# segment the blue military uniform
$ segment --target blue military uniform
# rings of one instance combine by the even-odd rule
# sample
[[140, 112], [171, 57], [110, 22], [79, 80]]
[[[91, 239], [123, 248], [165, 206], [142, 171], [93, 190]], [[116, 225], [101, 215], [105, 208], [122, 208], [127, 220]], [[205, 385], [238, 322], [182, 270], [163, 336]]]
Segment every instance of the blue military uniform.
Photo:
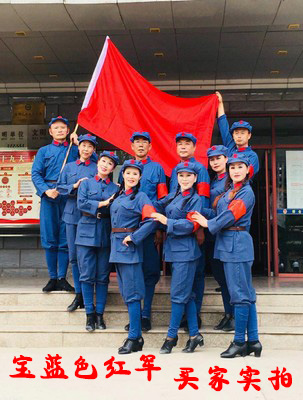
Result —
[[[143, 246], [143, 270], [145, 286], [145, 294], [142, 312], [142, 317], [150, 319], [151, 317], [151, 308], [156, 284], [157, 284], [160, 278], [161, 260], [155, 244], [155, 234], [154, 232], [144, 239]], [[141, 161], [144, 167], [140, 181], [140, 191], [146, 193], [150, 200], [154, 202], [164, 197], [168, 194], [166, 183], [166, 177], [162, 166], [147, 156], [147, 159]], [[136, 137], [141, 137], [146, 139], [151, 143], [151, 138], [149, 132], [134, 132], [130, 139], [133, 143]], [[122, 183], [123, 178], [121, 172], [119, 178], [119, 183]]]
[[[83, 162], [79, 159], [66, 165], [63, 170], [59, 181], [57, 189], [62, 196], [67, 196], [67, 199], [62, 218], [66, 225], [66, 232], [69, 254], [69, 260], [71, 264], [75, 289], [75, 293], [81, 293], [81, 287], [79, 279], [79, 271], [77, 259], [77, 254], [75, 242], [77, 227], [81, 214], [81, 213], [77, 207], [77, 195], [78, 189], [74, 189], [74, 185], [79, 179], [86, 178], [93, 178], [97, 172], [97, 166], [95, 162], [89, 159]], [[91, 141], [96, 148], [97, 142], [95, 136], [88, 134], [78, 137], [79, 144], [84, 141]]]
[[[77, 205], [82, 215], [78, 223], [76, 238], [77, 253], [80, 275], [80, 279], [86, 314], [91, 316], [96, 311], [96, 314], [103, 314], [106, 302], [108, 288], [110, 269], [109, 261], [110, 249], [110, 232], [111, 228], [110, 221], [109, 207], [104, 207], [98, 208], [100, 202], [108, 199], [119, 190], [118, 185], [114, 184], [109, 178], [102, 180], [98, 174], [94, 177], [82, 182], [79, 187], [78, 194]], [[113, 159], [116, 166], [119, 161], [117, 156], [111, 152], [103, 152], [100, 157], [105, 156]], [[96, 289], [96, 310], [94, 305], [94, 285]]]
[[[37, 195], [41, 197], [40, 214], [40, 233], [42, 246], [45, 250], [48, 270], [51, 279], [65, 278], [67, 272], [68, 262], [68, 251], [66, 235], [65, 224], [62, 220], [62, 217], [66, 202], [66, 198], [60, 195], [55, 199], [47, 197], [45, 193], [48, 189], [52, 189], [56, 188], [61, 168], [68, 149], [68, 142], [60, 143], [54, 139], [51, 144], [45, 146], [39, 149], [32, 167], [32, 180], [37, 191]], [[77, 160], [78, 155], [78, 146], [72, 145], [67, 161], [67, 163]], [[57, 120], [61, 120], [68, 125], [68, 121], [60, 116], [51, 120], [49, 126]]]
[[[110, 209], [112, 230], [111, 239], [111, 246], [110, 261], [116, 264], [117, 275], [120, 291], [124, 301], [128, 308], [130, 320], [130, 325], [128, 339], [138, 339], [141, 335], [141, 310], [140, 301], [144, 298], [145, 292], [144, 278], [142, 269], [143, 257], [143, 240], [154, 231], [157, 225], [150, 217], [151, 213], [155, 211], [152, 202], [144, 192], [134, 193], [134, 189], [123, 190], [113, 202]], [[137, 168], [142, 174], [143, 167], [142, 163], [134, 160], [128, 160], [123, 164], [122, 171], [129, 167]], [[122, 243], [124, 238], [130, 234], [132, 241], [127, 246]], [[122, 231], [117, 232], [117, 229]]]
[[[214, 254], [215, 236], [211, 235], [207, 230], [206, 235], [205, 245], [206, 251], [206, 258], [210, 265], [212, 270], [213, 275], [216, 280], [221, 288], [221, 293], [224, 307], [225, 315], [232, 316], [233, 314], [233, 308], [230, 303], [230, 297], [227, 286], [224, 271], [223, 263], [219, 260], [214, 258]], [[225, 185], [227, 178], [227, 171], [221, 174], [217, 174], [211, 182], [210, 187], [210, 201], [212, 208], [216, 198], [224, 192], [225, 192]], [[207, 154], [208, 158], [221, 155], [227, 157], [228, 150], [225, 146], [219, 145], [214, 145], [207, 150]], [[202, 214], [206, 217], [210, 217], [211, 215], [210, 209], [203, 209]], [[216, 329], [221, 329], [222, 321], [219, 325], [214, 328]], [[224, 327], [222, 325], [222, 330]]]
[[250, 146], [239, 148], [236, 145], [232, 136], [233, 129], [241, 128], [245, 128], [252, 132], [252, 126], [247, 122], [242, 120], [237, 122], [233, 123], [229, 130], [229, 126], [226, 115], [224, 114], [217, 119], [218, 124], [224, 146], [228, 147], [228, 156], [231, 157], [235, 153], [239, 154], [243, 153], [249, 159], [250, 163], [250, 179], [259, 171], [259, 162], [257, 154], [254, 152]]
[[[197, 192], [201, 199], [202, 203], [202, 207], [208, 208], [210, 204], [209, 205], [210, 187], [210, 180], [208, 172], [204, 165], [199, 162], [193, 157], [188, 160], [188, 161], [195, 164], [197, 171], [198, 171], [196, 188], [197, 186]], [[199, 314], [202, 306], [204, 290], [205, 280], [205, 253], [204, 246], [203, 243], [200, 247], [201, 252], [201, 256], [199, 261], [197, 265], [196, 272], [193, 289], [196, 295], [195, 300], [198, 315]], [[176, 166], [172, 171], [170, 180], [169, 193], [176, 193], [178, 185]], [[185, 132], [181, 132], [176, 135], [176, 142], [183, 138], [189, 138], [195, 145], [197, 141], [195, 136], [190, 133]]]
[[[216, 239], [214, 257], [220, 259], [224, 265], [224, 270], [228, 288], [230, 294], [231, 302], [235, 307], [235, 342], [245, 343], [245, 332], [247, 331], [249, 341], [258, 341], [257, 319], [255, 303], [256, 299], [256, 294], [252, 284], [251, 268], [253, 263], [254, 257], [253, 241], [249, 233], [249, 229], [251, 222], [251, 218], [255, 202], [255, 196], [248, 181], [243, 186], [241, 183], [234, 185], [219, 199], [216, 210], [216, 217], [208, 221], [208, 229], [213, 235], [216, 234]], [[228, 163], [239, 162], [244, 162], [248, 167], [250, 162], [246, 156], [242, 154], [234, 154], [232, 158], [229, 158]], [[230, 196], [235, 189], [237, 189], [235, 196], [231, 200]]]
[[[166, 239], [164, 245], [164, 260], [172, 263], [172, 273], [171, 288], [170, 292], [172, 305], [172, 313], [167, 337], [176, 339], [182, 316], [186, 311], [190, 336], [194, 336], [198, 334], [197, 313], [194, 299], [193, 284], [196, 270], [201, 254], [194, 232], [198, 228], [197, 224], [190, 220], [190, 213], [199, 210], [202, 202], [200, 196], [192, 188], [176, 195], [171, 193], [166, 197], [156, 203], [156, 207], [159, 212], [164, 212], [167, 218]], [[198, 175], [198, 167], [193, 163], [185, 162], [177, 165], [176, 169], [176, 173], [186, 171]]]

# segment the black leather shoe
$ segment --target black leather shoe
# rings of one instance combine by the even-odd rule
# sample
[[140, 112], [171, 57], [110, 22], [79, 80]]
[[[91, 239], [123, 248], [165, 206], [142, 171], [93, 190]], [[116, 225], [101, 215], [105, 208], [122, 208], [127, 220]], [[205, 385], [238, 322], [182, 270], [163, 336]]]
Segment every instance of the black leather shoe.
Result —
[[234, 318], [232, 315], [223, 327], [222, 330], [226, 332], [233, 331], [235, 330], [235, 323]]
[[124, 330], [128, 332], [130, 327], [130, 323], [129, 322], [126, 326], [125, 324]]
[[106, 325], [103, 318], [103, 314], [97, 313], [96, 314], [96, 329], [103, 330], [107, 329], [106, 328]]
[[141, 325], [142, 331], [146, 332], [150, 330], [151, 330], [152, 326], [151, 328], [151, 320], [149, 318], [143, 317], [141, 320]]
[[233, 358], [239, 355], [243, 357], [245, 357], [247, 354], [247, 346], [246, 342], [241, 345], [236, 344], [235, 342], [231, 342], [231, 343], [228, 349], [220, 354], [221, 358]]
[[256, 358], [257, 357], [261, 357], [262, 348], [262, 344], [258, 340], [255, 344], [255, 342], [249, 342], [248, 340], [247, 345], [247, 355], [250, 355], [253, 351]]
[[225, 314], [224, 316], [219, 323], [219, 324], [214, 327], [214, 330], [222, 330], [223, 328], [228, 322], [232, 317], [232, 315], [230, 314]]
[[176, 346], [178, 341], [178, 335], [177, 337], [172, 339], [173, 340], [169, 340], [166, 338], [160, 350], [160, 354], [170, 354], [172, 350], [172, 348]]
[[89, 332], [91, 332], [95, 330], [96, 329], [95, 322], [95, 314], [93, 313], [91, 314], [87, 314], [86, 329]]
[[197, 334], [194, 338], [188, 340], [185, 347], [182, 351], [182, 352], [186, 353], [190, 353], [194, 352], [195, 348], [199, 345], [199, 346], [203, 346], [204, 344], [203, 336], [201, 334]]
[[84, 305], [82, 293], [76, 293], [75, 297], [72, 303], [67, 307], [67, 311], [69, 312], [73, 312], [74, 311], [78, 308], [82, 309], [83, 307], [84, 309]]
[[42, 290], [43, 292], [47, 292], [56, 291], [57, 285], [57, 279], [50, 279], [46, 285]]
[[57, 282], [56, 290], [58, 291], [62, 291], [73, 292], [75, 291], [74, 287], [71, 286], [65, 278], [60, 278], [62, 279], [58, 279]]
[[143, 337], [140, 337], [136, 339], [131, 339], [127, 338], [124, 342], [122, 346], [118, 349], [118, 354], [129, 354], [133, 352], [143, 351], [142, 350], [144, 344], [144, 340]]

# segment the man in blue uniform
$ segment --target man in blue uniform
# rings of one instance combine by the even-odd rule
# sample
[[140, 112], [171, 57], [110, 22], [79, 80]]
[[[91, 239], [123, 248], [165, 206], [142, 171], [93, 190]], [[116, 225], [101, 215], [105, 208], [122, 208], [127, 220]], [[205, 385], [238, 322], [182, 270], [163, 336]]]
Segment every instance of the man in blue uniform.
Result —
[[[65, 140], [69, 132], [69, 121], [61, 116], [52, 118], [49, 124], [49, 132], [53, 139], [52, 143], [39, 149], [32, 167], [32, 180], [37, 191], [37, 195], [41, 197], [40, 216], [40, 231], [42, 247], [45, 249], [47, 265], [50, 279], [42, 291], [47, 292], [57, 290], [74, 291], [74, 289], [66, 280], [66, 276], [69, 259], [66, 235], [65, 224], [62, 220], [63, 211], [66, 203], [66, 199], [60, 195], [56, 188], [57, 183], [62, 165], [68, 150], [68, 142]], [[75, 161], [78, 156], [78, 146], [72, 145], [67, 162]]]
[[[148, 154], [152, 147], [150, 133], [141, 131], [133, 133], [130, 139], [132, 143], [131, 147], [137, 161], [140, 161], [144, 166], [140, 183], [140, 191], [146, 193], [149, 198], [153, 203], [158, 200], [164, 197], [168, 194], [166, 183], [166, 179], [164, 171], [161, 165], [150, 158]], [[149, 331], [151, 328], [151, 308], [156, 284], [159, 280], [160, 276], [160, 272], [161, 260], [156, 246], [162, 242], [162, 232], [159, 230], [149, 235], [144, 241], [143, 244], [144, 251], [143, 268], [145, 287], [145, 294], [142, 312], [142, 331]], [[119, 183], [122, 183], [122, 174], [119, 175]], [[128, 323], [125, 328], [128, 332], [129, 326]]]
[[84, 307], [80, 281], [79, 280], [79, 270], [77, 256], [76, 246], [75, 242], [78, 222], [79, 222], [81, 215], [80, 211], [77, 207], [77, 197], [78, 189], [82, 181], [94, 177], [97, 172], [97, 165], [91, 158], [96, 148], [97, 144], [96, 137], [90, 134], [80, 135], [78, 140], [79, 144], [79, 158], [74, 162], [68, 163], [64, 168], [60, 177], [57, 188], [59, 193], [67, 197], [66, 203], [62, 219], [66, 226], [66, 232], [69, 254], [69, 260], [71, 264], [76, 295], [72, 303], [68, 306], [67, 310], [71, 312], [75, 310], [79, 307], [82, 308]]
[[232, 124], [230, 129], [225, 113], [222, 95], [218, 92], [216, 92], [219, 101], [218, 110], [218, 120], [217, 120], [223, 143], [228, 149], [228, 156], [231, 157], [235, 153], [242, 153], [246, 155], [250, 162], [250, 179], [259, 171], [259, 162], [257, 154], [251, 148], [248, 143], [251, 137], [252, 127], [248, 122], [241, 120]]
[[[200, 196], [203, 208], [209, 208], [210, 184], [210, 180], [208, 172], [206, 168], [194, 158], [197, 140], [193, 134], [186, 132], [181, 132], [176, 135], [176, 149], [181, 162], [185, 162], [188, 161], [195, 164], [198, 173], [196, 185], [198, 195]], [[204, 237], [203, 230], [199, 229], [196, 234], [202, 255], [199, 260], [196, 271], [194, 282], [193, 290], [195, 294], [195, 301], [197, 310], [199, 329], [201, 326], [201, 320], [199, 315], [202, 304], [204, 291], [205, 265], [205, 257], [203, 245]], [[170, 187], [169, 189], [170, 193], [176, 193], [178, 186], [176, 167], [172, 171], [170, 182]], [[181, 327], [187, 328], [186, 321], [182, 320]]]

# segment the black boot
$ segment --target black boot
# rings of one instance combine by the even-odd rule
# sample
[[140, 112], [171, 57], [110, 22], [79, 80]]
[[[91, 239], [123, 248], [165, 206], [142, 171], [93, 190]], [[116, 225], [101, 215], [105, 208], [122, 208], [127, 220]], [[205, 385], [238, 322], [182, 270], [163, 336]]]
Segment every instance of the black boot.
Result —
[[57, 280], [57, 284], [56, 289], [58, 291], [62, 291], [73, 292], [75, 291], [74, 287], [71, 286], [65, 278], [61, 278]]
[[247, 354], [247, 346], [246, 342], [242, 344], [234, 342], [231, 342], [231, 343], [228, 349], [220, 354], [221, 358], [233, 358], [239, 355], [243, 357], [245, 357]]
[[127, 338], [124, 342], [122, 346], [118, 349], [118, 354], [129, 354], [133, 352], [142, 351], [143, 346], [144, 344], [144, 340], [142, 336], [136, 339], [131, 339]]
[[256, 358], [257, 357], [261, 357], [262, 347], [262, 343], [261, 345], [260, 341], [253, 342], [249, 342], [248, 340], [247, 345], [247, 355], [250, 355], [253, 351]]
[[69, 312], [73, 312], [74, 311], [78, 308], [82, 309], [83, 307], [84, 309], [84, 305], [82, 293], [76, 293], [75, 297], [72, 303], [67, 307], [67, 311]]
[[222, 292], [222, 288], [220, 287], [218, 287], [214, 289], [216, 290], [214, 291], [218, 292]]
[[190, 353], [194, 352], [195, 348], [199, 345], [199, 346], [203, 346], [204, 344], [203, 336], [201, 334], [197, 334], [194, 338], [188, 340], [185, 347], [182, 351], [182, 352], [186, 353]]
[[46, 285], [42, 290], [43, 292], [47, 292], [56, 291], [57, 283], [57, 279], [50, 279]]
[[124, 330], [128, 332], [130, 327], [130, 323], [129, 323], [125, 325]]
[[103, 314], [97, 313], [96, 314], [96, 329], [103, 330], [107, 329], [106, 328], [106, 325], [103, 318]]
[[187, 319], [185, 313], [183, 316], [180, 324], [180, 328], [183, 328], [185, 332], [188, 332], [188, 324]]
[[219, 324], [214, 327], [214, 330], [222, 330], [223, 328], [228, 322], [232, 316], [231, 314], [225, 314], [224, 316], [219, 323]]
[[151, 321], [150, 319], [146, 317], [142, 317], [141, 320], [141, 325], [142, 331], [146, 332], [150, 330], [151, 330], [152, 326], [151, 328]]
[[172, 348], [176, 346], [178, 341], [178, 335], [177, 337], [170, 340], [166, 338], [160, 350], [160, 354], [170, 354], [172, 350]]
[[233, 331], [235, 330], [235, 323], [234, 318], [232, 315], [223, 327], [222, 330], [226, 332]]
[[87, 314], [86, 329], [89, 333], [90, 332], [94, 331], [96, 327], [95, 324], [95, 314], [93, 313], [91, 314]]

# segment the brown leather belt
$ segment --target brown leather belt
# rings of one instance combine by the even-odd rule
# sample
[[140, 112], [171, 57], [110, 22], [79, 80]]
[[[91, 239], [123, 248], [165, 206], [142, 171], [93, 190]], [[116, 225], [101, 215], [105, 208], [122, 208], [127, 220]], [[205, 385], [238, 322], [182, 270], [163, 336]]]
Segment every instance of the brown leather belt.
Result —
[[82, 213], [83, 216], [94, 217], [98, 219], [103, 219], [110, 218], [110, 216], [108, 215], [103, 214], [100, 212], [99, 212], [95, 215], [89, 213], [83, 212]]
[[47, 180], [44, 182], [51, 183], [57, 183], [57, 181], [55, 180]]
[[245, 231], [246, 229], [245, 227], [241, 226], [231, 226], [233, 227], [226, 228], [223, 230], [236, 231]]
[[114, 233], [130, 233], [136, 231], [137, 228], [112, 228], [111, 232]]

